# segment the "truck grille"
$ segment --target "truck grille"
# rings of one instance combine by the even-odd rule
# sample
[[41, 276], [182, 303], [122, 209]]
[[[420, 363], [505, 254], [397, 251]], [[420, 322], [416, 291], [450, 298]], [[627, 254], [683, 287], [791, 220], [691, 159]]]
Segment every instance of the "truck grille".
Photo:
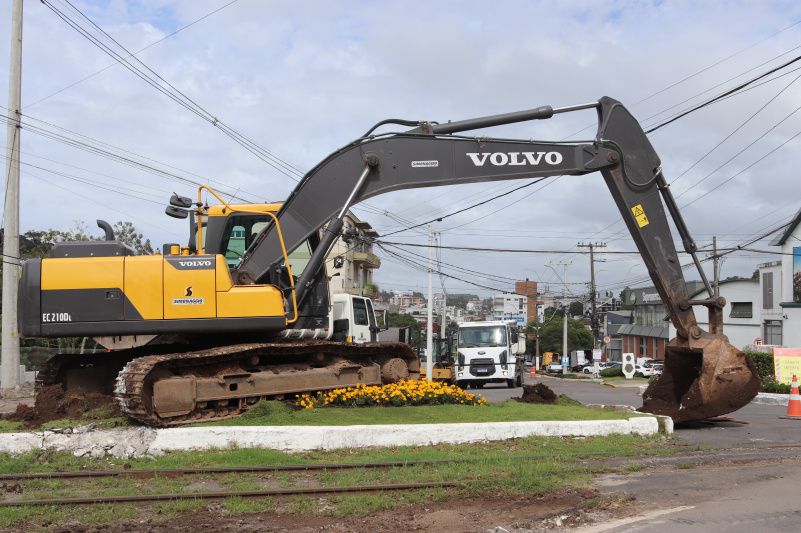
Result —
[[496, 369], [494, 360], [490, 358], [482, 358], [478, 359], [473, 359], [470, 363], [470, 375], [478, 377], [485, 377], [494, 375]]

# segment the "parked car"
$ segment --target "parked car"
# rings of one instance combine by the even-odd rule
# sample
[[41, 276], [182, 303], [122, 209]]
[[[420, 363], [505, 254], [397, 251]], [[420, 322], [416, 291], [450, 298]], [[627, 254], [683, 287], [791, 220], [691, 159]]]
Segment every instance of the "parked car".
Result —
[[[593, 364], [589, 365], [585, 365], [583, 369], [582, 368], [582, 373], [587, 374], [594, 374], [596, 370], [596, 366]], [[599, 372], [603, 367], [599, 364], [598, 368]]]
[[638, 373], [642, 374], [645, 377], [649, 377], [655, 374], [652, 366], [647, 366], [640, 364], [635, 364], [635, 375]]
[[560, 360], [555, 360], [557, 361], [553, 361], [546, 367], [546, 371], [550, 373], [563, 373], [563, 368]]
[[664, 367], [664, 364], [660, 362], [651, 365], [652, 371], [653, 371], [653, 375], [661, 375], [662, 372]]

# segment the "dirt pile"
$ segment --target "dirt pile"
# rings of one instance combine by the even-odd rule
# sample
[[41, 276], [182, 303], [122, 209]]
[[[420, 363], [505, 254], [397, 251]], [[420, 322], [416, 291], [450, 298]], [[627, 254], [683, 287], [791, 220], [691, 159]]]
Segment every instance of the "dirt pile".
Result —
[[526, 403], [548, 404], [552, 404], [556, 402], [557, 396], [552, 389], [541, 383], [539, 383], [532, 385], [523, 385], [523, 393], [519, 401]]
[[106, 416], [121, 416], [116, 402], [113, 397], [95, 392], [82, 391], [78, 389], [65, 392], [60, 385], [51, 385], [37, 390], [34, 406], [19, 405], [15, 411], [6, 418], [10, 420], [25, 422], [28, 427], [34, 427], [51, 420], [64, 419], [80, 419], [96, 413]]

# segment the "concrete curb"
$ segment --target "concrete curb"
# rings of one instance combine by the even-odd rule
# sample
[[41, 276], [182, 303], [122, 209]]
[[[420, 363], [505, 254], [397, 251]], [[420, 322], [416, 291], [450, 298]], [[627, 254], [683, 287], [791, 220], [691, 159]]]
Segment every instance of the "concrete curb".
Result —
[[776, 405], [787, 406], [789, 402], [789, 394], [769, 393], [758, 393], [751, 403], [761, 404], [768, 405]]
[[514, 439], [532, 436], [560, 436], [573, 437], [602, 436], [615, 434], [653, 435], [661, 432], [672, 432], [654, 416], [644, 416], [621, 420], [557, 421], [538, 421], [442, 424], [327, 426], [230, 426], [160, 429], [144, 428], [93, 431], [89, 428], [77, 428], [71, 431], [34, 433], [12, 433], [0, 434], [0, 452], [18, 455], [34, 450], [49, 449], [72, 452], [76, 456], [102, 457], [107, 456], [128, 458], [162, 454], [167, 452], [236, 447], [244, 448], [257, 447], [293, 452], [370, 447], [423, 446], [448, 443], [457, 444]]

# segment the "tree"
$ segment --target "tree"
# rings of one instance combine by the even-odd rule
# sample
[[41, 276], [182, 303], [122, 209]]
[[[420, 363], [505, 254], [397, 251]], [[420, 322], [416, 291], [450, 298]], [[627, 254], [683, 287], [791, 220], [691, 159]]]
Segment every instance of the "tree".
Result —
[[[549, 321], [550, 315], [546, 315], [546, 320], [544, 324], [539, 327], [540, 347], [541, 352], [551, 351], [552, 352], [562, 353], [563, 345], [563, 320], [555, 318]], [[568, 352], [593, 348], [593, 340], [592, 333], [586, 329], [580, 321], [568, 317]], [[535, 329], [538, 327], [535, 322], [531, 327]]]
[[126, 244], [135, 250], [139, 254], [143, 255], [148, 254], [152, 254], [153, 250], [149, 239], [145, 239], [142, 233], [138, 232], [135, 226], [130, 221], [118, 221], [113, 226], [115, 239]]
[[411, 331], [411, 341], [413, 346], [419, 345], [421, 337], [421, 327], [415, 318], [410, 315], [397, 313], [388, 313], [388, 327], [410, 327]]
[[583, 316], [584, 312], [584, 304], [579, 301], [575, 301], [570, 303], [568, 310], [569, 316], [572, 317], [579, 316]]
[[447, 304], [450, 306], [454, 306], [460, 308], [465, 309], [468, 302], [478, 298], [478, 296], [473, 294], [447, 294]]

